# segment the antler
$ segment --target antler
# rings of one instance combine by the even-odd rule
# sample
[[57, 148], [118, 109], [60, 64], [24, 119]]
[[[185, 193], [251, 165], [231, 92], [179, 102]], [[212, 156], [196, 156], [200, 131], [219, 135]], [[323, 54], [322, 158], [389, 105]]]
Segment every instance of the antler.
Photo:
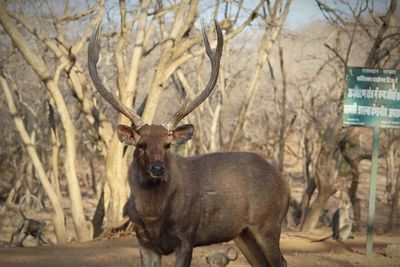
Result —
[[206, 50], [207, 55], [211, 62], [211, 76], [204, 90], [189, 104], [187, 98], [178, 111], [165, 122], [164, 124], [169, 131], [175, 129], [179, 122], [185, 117], [189, 114], [207, 98], [210, 94], [214, 88], [218, 78], [220, 62], [222, 54], [223, 46], [223, 36], [221, 28], [218, 22], [215, 19], [214, 21], [217, 34], [217, 45], [214, 53], [212, 49], [211, 49], [208, 38], [203, 27], [203, 38]]
[[100, 47], [100, 43], [101, 21], [96, 27], [91, 36], [88, 47], [88, 65], [90, 76], [95, 87], [102, 97], [109, 103], [118, 111], [125, 115], [133, 124], [133, 128], [137, 129], [141, 127], [145, 124], [141, 118], [136, 114], [134, 110], [124, 105], [115, 93], [107, 90], [101, 81], [97, 69], [97, 65], [99, 58]]

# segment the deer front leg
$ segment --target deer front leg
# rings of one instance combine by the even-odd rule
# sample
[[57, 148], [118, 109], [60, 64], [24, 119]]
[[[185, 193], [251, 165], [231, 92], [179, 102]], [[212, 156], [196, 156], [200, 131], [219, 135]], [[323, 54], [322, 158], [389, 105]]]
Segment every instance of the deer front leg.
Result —
[[153, 251], [152, 250], [140, 245], [141, 264], [142, 267], [161, 267], [161, 255]]
[[190, 267], [192, 256], [193, 248], [193, 244], [190, 242], [186, 240], [183, 240], [180, 246], [176, 248], [176, 256], [175, 267]]

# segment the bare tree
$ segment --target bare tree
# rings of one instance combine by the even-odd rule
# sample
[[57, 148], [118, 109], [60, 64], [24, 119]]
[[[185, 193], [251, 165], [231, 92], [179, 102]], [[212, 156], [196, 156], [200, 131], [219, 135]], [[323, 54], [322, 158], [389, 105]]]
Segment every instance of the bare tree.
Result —
[[[337, 127], [328, 128], [330, 140], [324, 139], [324, 145], [321, 149], [316, 168], [318, 195], [316, 200], [313, 205], [311, 212], [304, 222], [303, 230], [308, 231], [314, 228], [319, 217], [320, 210], [323, 208], [328, 198], [335, 191], [333, 187], [334, 183], [332, 180], [333, 174], [329, 169], [332, 164], [330, 163], [339, 147], [342, 154], [352, 170], [352, 181], [348, 193], [355, 211], [356, 231], [360, 226], [361, 217], [360, 208], [360, 204], [356, 194], [358, 186], [359, 176], [358, 163], [369, 156], [363, 149], [352, 149], [352, 146], [347, 146], [345, 142], [356, 143], [349, 140], [352, 128], [343, 130], [338, 127], [341, 123], [342, 118], [341, 101], [344, 95], [341, 95], [336, 113], [338, 116], [334, 124]], [[345, 5], [352, 16], [352, 21], [347, 21], [344, 15], [340, 13], [337, 9], [317, 0], [317, 3], [322, 11], [331, 22], [347, 34], [342, 36], [346, 39], [347, 45], [345, 49], [341, 50], [338, 45], [334, 46], [328, 43], [324, 44], [334, 55], [340, 63], [342, 68], [348, 66], [353, 51], [352, 48], [360, 33], [359, 29], [365, 32], [368, 37], [374, 43], [369, 53], [373, 52], [374, 56], [367, 54], [365, 64], [366, 67], [375, 67], [381, 64], [386, 60], [386, 64], [390, 62], [385, 56], [381, 57], [375, 57], [378, 53], [376, 44], [379, 43], [383, 50], [389, 53], [393, 53], [400, 44], [396, 41], [397, 35], [392, 32], [384, 37], [387, 30], [391, 28], [390, 23], [392, 16], [397, 5], [397, 0], [392, 1], [385, 15], [379, 24], [374, 26], [379, 28], [376, 35], [372, 34], [370, 29], [363, 21], [362, 16], [368, 11], [371, 16], [374, 17], [374, 11], [367, 1], [358, 1], [353, 5], [349, 3]], [[350, 31], [346, 30], [343, 26], [351, 24]], [[338, 84], [344, 86], [344, 76]], [[323, 188], [321, 182], [324, 181], [329, 181]], [[341, 44], [342, 40], [337, 39], [337, 44]], [[384, 41], [387, 46], [383, 49]], [[395, 27], [390, 30], [395, 30]]]
[[268, 0], [267, 5], [268, 14], [265, 10], [263, 18], [265, 25], [265, 30], [259, 45], [259, 49], [257, 65], [253, 75], [247, 88], [246, 94], [239, 112], [238, 118], [235, 123], [233, 131], [227, 145], [227, 150], [232, 150], [234, 147], [239, 137], [242, 128], [245, 122], [250, 103], [254, 95], [258, 82], [261, 71], [263, 69], [274, 42], [278, 39], [284, 22], [288, 14], [291, 1], [275, 1], [272, 6]]
[[54, 77], [51, 76], [49, 68], [44, 61], [33, 52], [29, 45], [15, 25], [7, 12], [7, 8], [3, 3], [0, 13], [0, 22], [10, 38], [18, 49], [27, 62], [33, 69], [45, 85], [56, 105], [62, 124], [65, 134], [66, 149], [65, 164], [65, 171], [68, 182], [69, 192], [71, 203], [72, 214], [75, 224], [75, 229], [78, 239], [82, 241], [90, 239], [90, 228], [84, 216], [82, 200], [76, 173], [75, 165], [76, 153], [75, 128], [66, 104]]
[[28, 153], [38, 174], [38, 176], [46, 192], [53, 207], [55, 213], [53, 217], [53, 220], [57, 241], [60, 244], [66, 242], [66, 231], [64, 221], [64, 214], [63, 209], [61, 205], [60, 199], [56, 192], [55, 188], [51, 185], [49, 179], [46, 174], [46, 172], [36, 150], [26, 129], [22, 118], [19, 114], [15, 104], [13, 98], [9, 85], [5, 76], [2, 72], [0, 75], [0, 82], [6, 97], [7, 102], [10, 112], [13, 117], [15, 125], [18, 131]]

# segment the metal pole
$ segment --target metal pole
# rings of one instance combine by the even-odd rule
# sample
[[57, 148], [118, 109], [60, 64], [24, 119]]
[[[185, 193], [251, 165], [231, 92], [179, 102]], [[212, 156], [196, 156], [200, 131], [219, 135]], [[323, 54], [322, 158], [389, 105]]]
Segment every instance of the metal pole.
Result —
[[370, 189], [369, 196], [368, 215], [367, 232], [367, 236], [366, 255], [371, 256], [373, 248], [374, 217], [375, 213], [376, 190], [377, 168], [378, 163], [379, 145], [379, 127], [374, 127], [373, 130], [372, 158], [371, 168]]

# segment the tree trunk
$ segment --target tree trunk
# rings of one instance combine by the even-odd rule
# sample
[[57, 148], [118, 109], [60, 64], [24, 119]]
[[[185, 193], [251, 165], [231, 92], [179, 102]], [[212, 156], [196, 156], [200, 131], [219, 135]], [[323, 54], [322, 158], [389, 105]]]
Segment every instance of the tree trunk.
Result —
[[386, 225], [385, 232], [392, 232], [394, 229], [396, 225], [396, 220], [400, 195], [400, 170], [398, 170], [397, 175], [395, 188], [392, 200], [390, 207], [390, 212], [388, 220]]
[[334, 194], [336, 191], [333, 186], [336, 181], [336, 177], [337, 171], [336, 172], [338, 157], [334, 157], [338, 154], [338, 147], [337, 145], [341, 135], [341, 128], [337, 126], [341, 120], [341, 117], [337, 117], [336, 121], [332, 123], [332, 125], [325, 130], [323, 144], [319, 153], [316, 165], [316, 182], [318, 190], [318, 194], [305, 220], [301, 230], [307, 232], [314, 230], [318, 222], [320, 214], [330, 196]]
[[101, 194], [100, 198], [97, 205], [92, 221], [93, 227], [93, 238], [95, 238], [99, 236], [103, 231], [103, 220], [105, 215], [104, 200], [104, 190]]
[[128, 164], [126, 155], [123, 157], [124, 149], [124, 145], [119, 141], [116, 130], [109, 147], [106, 159], [106, 181], [104, 191], [104, 199], [105, 213], [107, 216], [107, 227], [115, 227], [122, 219], [122, 212], [129, 195], [129, 189], [127, 177]]
[[51, 157], [52, 177], [51, 182], [60, 201], [62, 201], [62, 197], [60, 188], [59, 177], [58, 164], [59, 166], [59, 143], [56, 128], [54, 116], [53, 106], [49, 103], [49, 108], [50, 114], [49, 119], [51, 135]]
[[[357, 192], [359, 181], [359, 171], [357, 166], [357, 170], [352, 169], [352, 179], [350, 187], [348, 191], [348, 194], [352, 204], [354, 215], [354, 219], [355, 223], [353, 229], [354, 232], [359, 232], [361, 229], [361, 207], [359, 198], [357, 196]], [[356, 175], [355, 171], [358, 173]]]
[[242, 104], [240, 108], [239, 114], [235, 123], [234, 129], [231, 136], [227, 149], [228, 150], [233, 150], [236, 143], [240, 136], [241, 131], [242, 133], [244, 123], [245, 123], [247, 113], [252, 99], [255, 93], [258, 83], [260, 73], [263, 68], [265, 63], [267, 59], [267, 55], [272, 45], [272, 41], [269, 41], [270, 36], [268, 31], [266, 31], [262, 39], [258, 56], [258, 63], [251, 79], [251, 81], [246, 93]]
[[333, 188], [329, 186], [321, 189], [318, 193], [317, 197], [313, 203], [312, 207], [309, 210], [306, 218], [301, 228], [301, 231], [307, 232], [311, 231], [315, 229], [318, 223], [320, 215], [322, 210], [325, 206], [328, 200], [336, 191], [332, 189]]
[[384, 16], [380, 16], [380, 20], [382, 21], [382, 24], [375, 38], [372, 46], [368, 54], [368, 56], [364, 64], [364, 66], [373, 68], [377, 65], [382, 58], [378, 58], [379, 52], [379, 51], [382, 47], [382, 43], [387, 39], [383, 37], [385, 36], [384, 35], [391, 27], [390, 23], [393, 15], [396, 14], [397, 2], [397, 0], [391, 0], [389, 8]]
[[7, 205], [13, 205], [11, 204], [15, 201], [17, 194], [17, 193], [22, 184], [23, 178], [23, 176], [18, 176], [16, 173], [13, 183], [13, 185], [7, 197], [6, 202]]
[[[118, 87], [121, 101], [128, 107], [132, 106], [135, 97], [137, 80], [142, 60], [142, 56], [145, 44], [145, 40], [147, 11], [151, 3], [151, 0], [146, 0], [141, 3], [135, 42], [130, 64], [130, 68], [127, 78], [125, 75], [125, 70], [123, 56], [123, 50], [126, 45], [130, 28], [126, 21], [126, 13], [124, 1], [120, 1], [121, 23], [121, 35], [115, 53], [117, 64], [117, 74]], [[129, 196], [129, 189], [127, 181], [127, 166], [128, 164], [126, 154], [124, 157], [124, 146], [120, 142], [116, 131], [115, 131], [109, 144], [106, 160], [106, 181], [103, 192], [104, 214], [107, 214], [107, 226], [112, 227], [121, 221], [123, 208]], [[124, 116], [119, 113], [118, 124], [130, 125], [130, 121]]]
[[357, 196], [357, 192], [359, 181], [360, 174], [359, 167], [358, 168], [359, 162], [354, 162], [345, 160], [349, 163], [351, 169], [352, 177], [351, 183], [350, 187], [348, 191], [348, 195], [351, 201], [353, 209], [354, 215], [354, 219], [355, 223], [353, 229], [355, 232], [359, 232], [361, 229], [361, 210], [360, 201]]
[[301, 203], [301, 211], [300, 228], [302, 228], [306, 217], [307, 217], [308, 214], [310, 209], [310, 204], [311, 198], [316, 188], [316, 185], [315, 178], [310, 178], [308, 182], [306, 180], [305, 189], [302, 196]]
[[284, 166], [285, 144], [286, 121], [286, 95], [287, 85], [286, 72], [285, 68], [284, 63], [283, 49], [281, 45], [279, 45], [279, 51], [280, 67], [282, 78], [282, 98], [280, 102], [276, 100], [276, 105], [278, 105], [277, 112], [279, 119], [280, 124], [279, 127], [279, 135], [278, 133], [279, 138], [278, 161], [278, 170], [283, 173]]

